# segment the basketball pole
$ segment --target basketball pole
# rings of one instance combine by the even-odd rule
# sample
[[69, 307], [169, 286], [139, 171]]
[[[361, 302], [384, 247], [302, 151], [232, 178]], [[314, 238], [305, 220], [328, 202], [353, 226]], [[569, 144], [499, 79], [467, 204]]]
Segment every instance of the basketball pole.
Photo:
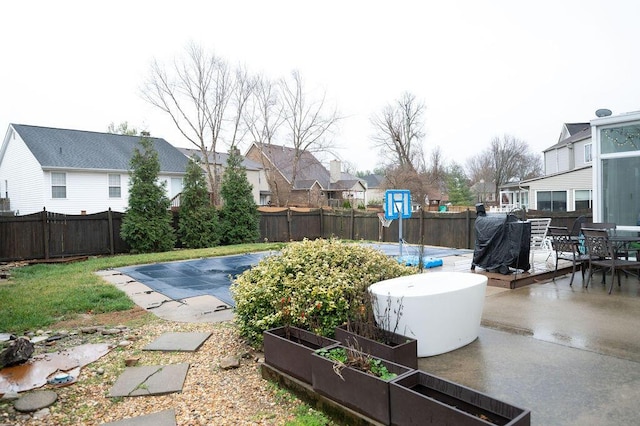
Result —
[[400, 258], [404, 257], [403, 256], [403, 220], [402, 215], [400, 215], [399, 220], [399, 244]]
[[396, 210], [399, 214], [399, 251], [400, 251], [399, 255], [402, 259], [403, 255], [403, 203], [402, 201], [398, 202], [397, 201], [393, 204]]

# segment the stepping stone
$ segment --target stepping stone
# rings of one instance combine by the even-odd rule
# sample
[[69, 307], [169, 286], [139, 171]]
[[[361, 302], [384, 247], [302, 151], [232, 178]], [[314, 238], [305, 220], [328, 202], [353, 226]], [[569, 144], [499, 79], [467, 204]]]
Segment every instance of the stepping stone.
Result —
[[57, 399], [57, 393], [49, 390], [44, 391], [38, 391], [27, 394], [21, 397], [14, 402], [14, 407], [17, 411], [24, 412], [34, 412], [52, 405]]
[[142, 396], [159, 395], [177, 392], [181, 392], [189, 366], [188, 362], [164, 366], [139, 366], [126, 368], [114, 385], [110, 390], [109, 397]]
[[177, 426], [174, 409], [170, 409], [147, 415], [140, 416], [113, 422], [103, 423], [103, 426]]
[[194, 352], [210, 337], [211, 333], [209, 332], [176, 332], [174, 333], [165, 333], [142, 349], [144, 350], [153, 351], [189, 351]]

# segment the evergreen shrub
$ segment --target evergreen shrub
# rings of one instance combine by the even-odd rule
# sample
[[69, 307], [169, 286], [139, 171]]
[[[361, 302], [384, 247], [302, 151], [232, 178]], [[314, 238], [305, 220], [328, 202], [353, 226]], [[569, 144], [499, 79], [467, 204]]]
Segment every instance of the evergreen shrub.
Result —
[[350, 243], [335, 239], [318, 239], [292, 243], [286, 246], [279, 254], [262, 259], [257, 265], [237, 277], [231, 285], [231, 291], [236, 303], [236, 320], [242, 335], [254, 344], [261, 345], [263, 331], [276, 327], [288, 325], [299, 327], [327, 337], [333, 337], [335, 327], [355, 318], [366, 317], [365, 310], [370, 310], [368, 286], [379, 281], [416, 273], [418, 269], [401, 265], [378, 250], [354, 243]]

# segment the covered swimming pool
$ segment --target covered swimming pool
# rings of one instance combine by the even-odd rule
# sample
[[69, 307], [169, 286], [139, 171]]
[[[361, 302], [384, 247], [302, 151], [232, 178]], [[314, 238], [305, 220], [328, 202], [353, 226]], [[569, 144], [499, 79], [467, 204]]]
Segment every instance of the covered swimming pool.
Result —
[[[174, 300], [180, 300], [198, 296], [211, 295], [228, 305], [234, 307], [235, 303], [230, 293], [229, 288], [233, 279], [246, 270], [255, 265], [264, 257], [278, 253], [272, 251], [219, 257], [205, 258], [183, 261], [141, 265], [119, 268], [118, 271], [147, 286], [151, 289]], [[451, 249], [435, 247], [424, 247], [424, 256], [439, 257], [467, 254], [472, 250]], [[365, 245], [381, 251], [389, 256], [399, 256], [399, 244], [381, 243], [363, 243]], [[419, 247], [405, 244], [403, 250], [406, 255], [418, 255]]]

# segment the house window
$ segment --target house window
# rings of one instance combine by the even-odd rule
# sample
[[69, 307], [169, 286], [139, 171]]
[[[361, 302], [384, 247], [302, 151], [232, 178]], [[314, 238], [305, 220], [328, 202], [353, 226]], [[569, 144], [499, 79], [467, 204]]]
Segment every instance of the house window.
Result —
[[584, 145], [584, 162], [587, 163], [591, 163], [592, 161], [592, 145], [591, 143]]
[[66, 198], [66, 174], [64, 173], [52, 172], [51, 174], [52, 198]]
[[640, 156], [633, 157], [611, 158], [601, 160], [602, 191], [601, 198], [603, 218], [615, 223], [619, 226], [638, 226], [640, 215], [640, 207], [637, 201], [640, 194]]
[[121, 198], [121, 176], [118, 174], [110, 174], [108, 175], [109, 183], [109, 198]]
[[183, 179], [181, 178], [171, 178], [170, 198], [172, 199], [182, 192], [183, 188]]
[[583, 210], [592, 208], [592, 190], [576, 190], [574, 195], [575, 199], [575, 210]]
[[539, 191], [536, 193], [537, 199], [537, 209], [545, 211], [567, 211], [567, 191]]

